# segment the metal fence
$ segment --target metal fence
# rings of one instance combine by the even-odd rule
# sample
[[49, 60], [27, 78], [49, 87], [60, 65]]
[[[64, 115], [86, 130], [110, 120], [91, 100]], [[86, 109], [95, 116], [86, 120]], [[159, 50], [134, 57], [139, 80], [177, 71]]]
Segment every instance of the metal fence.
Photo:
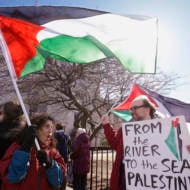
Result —
[[115, 152], [109, 147], [92, 147], [90, 148], [91, 156], [91, 165], [90, 172], [88, 176], [87, 187], [87, 189], [94, 190], [108, 190], [109, 188], [109, 181], [111, 173], [112, 167], [115, 157]]

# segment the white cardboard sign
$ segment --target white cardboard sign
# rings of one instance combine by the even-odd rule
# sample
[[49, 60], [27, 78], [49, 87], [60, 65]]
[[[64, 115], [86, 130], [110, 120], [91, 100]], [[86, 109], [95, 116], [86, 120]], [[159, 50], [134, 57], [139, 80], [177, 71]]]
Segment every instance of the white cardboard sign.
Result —
[[122, 126], [124, 149], [124, 158], [126, 182], [127, 190], [153, 190], [157, 189], [170, 190], [190, 190], [190, 154], [187, 149], [187, 145], [190, 145], [190, 136], [186, 124], [186, 122], [183, 116], [178, 116], [174, 117], [162, 119], [156, 119], [136, 122], [132, 122], [124, 123]]

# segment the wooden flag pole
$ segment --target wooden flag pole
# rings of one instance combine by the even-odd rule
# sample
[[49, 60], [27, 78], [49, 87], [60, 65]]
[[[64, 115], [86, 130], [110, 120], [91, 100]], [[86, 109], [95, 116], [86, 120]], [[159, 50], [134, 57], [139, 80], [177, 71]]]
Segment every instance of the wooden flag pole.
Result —
[[[16, 81], [17, 79], [15, 71], [13, 67], [13, 65], [12, 60], [10, 56], [9, 51], [6, 44], [1, 31], [0, 32], [0, 43], [3, 54], [4, 57], [7, 64], [10, 76], [15, 90], [20, 104], [21, 106], [26, 119], [27, 125], [30, 126], [31, 126], [31, 122], [30, 120], [27, 112], [21, 95], [17, 84]], [[37, 150], [41, 150], [40, 149], [39, 143], [36, 137], [35, 139], [35, 143]]]

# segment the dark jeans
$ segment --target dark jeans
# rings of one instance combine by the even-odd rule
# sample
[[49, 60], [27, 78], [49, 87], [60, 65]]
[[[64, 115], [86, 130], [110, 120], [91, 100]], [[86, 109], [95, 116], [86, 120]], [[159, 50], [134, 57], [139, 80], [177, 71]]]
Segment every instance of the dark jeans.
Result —
[[125, 172], [124, 164], [122, 163], [121, 162], [120, 171], [119, 184], [120, 190], [126, 190], [126, 185]]
[[74, 174], [73, 187], [74, 190], [86, 190], [87, 176], [88, 175], [80, 175]]

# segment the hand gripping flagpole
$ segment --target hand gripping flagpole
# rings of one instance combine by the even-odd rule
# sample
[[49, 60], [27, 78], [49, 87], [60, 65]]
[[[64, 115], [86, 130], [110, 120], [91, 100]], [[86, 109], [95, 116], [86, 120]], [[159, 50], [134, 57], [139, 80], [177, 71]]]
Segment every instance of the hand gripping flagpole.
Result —
[[[115, 102], [108, 111], [103, 115], [108, 116], [109, 116], [111, 112], [112, 108], [114, 108], [118, 103], [119, 102]], [[101, 121], [94, 127], [96, 128], [102, 125], [102, 121]]]
[[[19, 102], [21, 106], [26, 119], [27, 125], [30, 126], [31, 126], [31, 122], [30, 120], [27, 112], [21, 95], [17, 84], [16, 81], [17, 79], [15, 71], [13, 67], [12, 59], [11, 59], [8, 48], [7, 47], [6, 43], [2, 34], [1, 29], [0, 32], [0, 44], [3, 54], [4, 57], [8, 67], [9, 73], [11, 77], [12, 82], [18, 98]], [[39, 143], [36, 137], [35, 139], [35, 143], [37, 150], [41, 150], [40, 149]]]

